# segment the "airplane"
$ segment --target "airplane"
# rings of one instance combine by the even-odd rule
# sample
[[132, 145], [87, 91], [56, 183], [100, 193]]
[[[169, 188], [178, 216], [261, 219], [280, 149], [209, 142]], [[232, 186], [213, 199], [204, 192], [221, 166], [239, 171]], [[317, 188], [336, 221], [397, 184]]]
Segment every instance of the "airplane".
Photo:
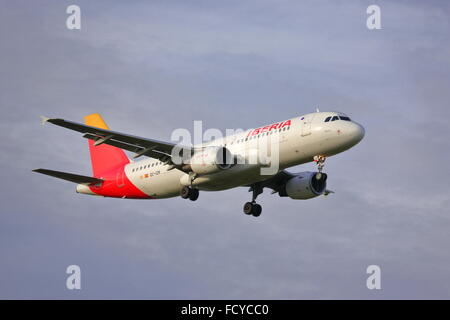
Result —
[[[217, 191], [240, 187], [248, 187], [252, 195], [251, 201], [245, 203], [243, 210], [245, 214], [257, 217], [262, 213], [262, 207], [255, 201], [265, 187], [282, 197], [304, 200], [334, 193], [326, 188], [327, 173], [322, 172], [326, 158], [347, 150], [359, 143], [366, 134], [363, 126], [353, 121], [343, 112], [322, 112], [318, 111], [249, 130], [192, 146], [181, 146], [182, 160], [178, 159], [175, 150], [178, 144], [139, 137], [111, 130], [97, 112], [84, 117], [84, 124], [57, 118], [43, 118], [43, 123], [49, 123], [79, 132], [88, 140], [93, 176], [87, 176], [45, 169], [36, 169], [32, 171], [77, 183], [76, 192], [82, 194], [129, 199], [161, 199], [179, 196], [194, 201], [198, 199], [200, 191]], [[258, 156], [256, 161], [250, 161], [250, 155], [262, 154], [262, 142], [277, 141], [278, 155], [276, 170], [270, 174], [262, 174], [262, 169], [272, 165], [270, 158]], [[287, 168], [313, 161], [317, 164], [317, 171], [293, 173], [286, 171]], [[129, 159], [124, 150], [134, 153], [133, 161]], [[275, 154], [276, 150], [269, 147], [266, 155]], [[134, 160], [143, 156], [148, 158], [138, 161]], [[265, 143], [273, 147], [274, 144]]]

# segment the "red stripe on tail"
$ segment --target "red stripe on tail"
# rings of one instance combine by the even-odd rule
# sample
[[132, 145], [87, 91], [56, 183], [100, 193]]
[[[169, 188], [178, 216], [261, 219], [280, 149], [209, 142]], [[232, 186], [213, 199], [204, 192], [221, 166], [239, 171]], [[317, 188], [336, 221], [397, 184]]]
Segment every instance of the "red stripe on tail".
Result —
[[[124, 165], [128, 164], [130, 161], [123, 150], [119, 148], [105, 144], [94, 146], [94, 140], [88, 140], [92, 167], [94, 177], [100, 178], [102, 175], [115, 169], [122, 169]], [[98, 113], [95, 113], [84, 117], [85, 123], [87, 125], [107, 130], [109, 130], [109, 128], [106, 124], [102, 118]]]

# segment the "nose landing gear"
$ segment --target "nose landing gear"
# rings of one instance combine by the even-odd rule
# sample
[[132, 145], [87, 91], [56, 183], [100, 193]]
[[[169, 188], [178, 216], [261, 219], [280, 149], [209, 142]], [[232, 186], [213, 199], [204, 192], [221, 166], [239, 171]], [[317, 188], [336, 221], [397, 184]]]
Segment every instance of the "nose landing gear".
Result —
[[254, 217], [258, 217], [261, 215], [262, 209], [261, 205], [257, 204], [256, 201], [257, 196], [263, 192], [263, 188], [259, 185], [255, 184], [250, 187], [249, 191], [253, 191], [252, 197], [252, 201], [250, 202], [246, 202], [243, 208], [243, 212], [247, 215], [253, 215]]
[[313, 157], [314, 163], [315, 161], [318, 169], [318, 173], [315, 176], [316, 180], [320, 180], [322, 177], [322, 172], [326, 158], [325, 156], [317, 155]]

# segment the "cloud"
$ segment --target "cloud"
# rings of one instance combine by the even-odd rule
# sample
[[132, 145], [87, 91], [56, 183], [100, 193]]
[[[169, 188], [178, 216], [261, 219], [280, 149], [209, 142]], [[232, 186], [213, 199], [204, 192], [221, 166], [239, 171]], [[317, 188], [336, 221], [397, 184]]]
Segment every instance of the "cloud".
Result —
[[[365, 9], [370, 2], [348, 3], [329, 1], [284, 1], [275, 5], [272, 1], [220, 2], [153, 1], [130, 4], [107, 1], [80, 1], [83, 19], [81, 31], [67, 31], [65, 24], [67, 2], [43, 1], [39, 4], [19, 1], [4, 3], [0, 13], [2, 45], [0, 104], [2, 108], [0, 168], [3, 180], [0, 222], [0, 298], [283, 298], [449, 298], [449, 235], [447, 166], [448, 108], [450, 80], [447, 59], [449, 50], [448, 5], [437, 2], [425, 6], [419, 2], [381, 2], [383, 30], [370, 32], [365, 26]], [[265, 193], [258, 198], [265, 209], [257, 220], [241, 214], [241, 205], [251, 197], [245, 187], [216, 193], [202, 192], [196, 203], [180, 200], [138, 201], [96, 198], [75, 194], [74, 185], [33, 174], [30, 170], [39, 166], [83, 174], [90, 174], [87, 145], [77, 134], [49, 125], [41, 127], [38, 115], [55, 116], [79, 121], [87, 113], [100, 111], [113, 129], [167, 141], [175, 128], [192, 128], [194, 120], [204, 120], [204, 128], [249, 128], [314, 111], [318, 105], [322, 110], [342, 110], [366, 127], [366, 138], [352, 150], [327, 160], [326, 166], [333, 195], [300, 202]], [[65, 268], [70, 264], [80, 264], [83, 276], [81, 293], [65, 290]], [[365, 286], [367, 265], [378, 264], [382, 269], [382, 292], [370, 292]], [[293, 168], [292, 172], [313, 169], [312, 163]]]

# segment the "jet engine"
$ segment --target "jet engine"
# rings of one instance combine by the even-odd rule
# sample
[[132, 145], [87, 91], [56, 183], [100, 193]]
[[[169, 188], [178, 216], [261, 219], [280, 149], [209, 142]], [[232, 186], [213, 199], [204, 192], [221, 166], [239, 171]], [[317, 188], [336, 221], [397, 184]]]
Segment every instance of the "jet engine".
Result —
[[209, 174], [214, 173], [231, 168], [233, 165], [233, 156], [227, 148], [214, 146], [215, 147], [207, 147], [200, 151], [194, 153], [191, 159], [184, 169], [191, 171], [197, 174]]
[[297, 174], [292, 178], [287, 181], [283, 188], [279, 192], [280, 196], [288, 196], [293, 199], [299, 199], [303, 200], [313, 198], [323, 194], [326, 189], [326, 184], [327, 176], [325, 173], [313, 172], [302, 172]]

